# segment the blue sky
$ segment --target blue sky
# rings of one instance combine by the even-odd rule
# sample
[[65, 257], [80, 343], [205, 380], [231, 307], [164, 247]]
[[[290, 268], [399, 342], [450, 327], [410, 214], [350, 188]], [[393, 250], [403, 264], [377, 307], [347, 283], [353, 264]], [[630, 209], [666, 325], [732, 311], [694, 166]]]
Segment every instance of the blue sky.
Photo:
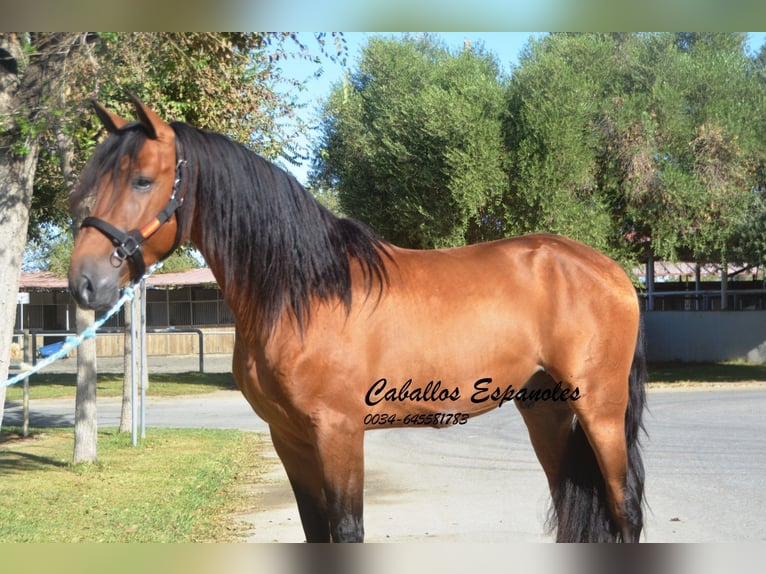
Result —
[[[314, 125], [318, 116], [320, 103], [329, 95], [333, 85], [341, 80], [346, 71], [355, 68], [363, 49], [370, 37], [379, 36], [392, 37], [400, 34], [389, 34], [377, 32], [348, 32], [344, 34], [348, 48], [347, 68], [323, 58], [321, 67], [316, 64], [295, 59], [284, 61], [282, 65], [285, 77], [300, 80], [306, 80], [306, 91], [300, 95], [299, 101], [305, 105], [298, 113], [304, 121]], [[473, 44], [482, 43], [487, 50], [495, 55], [504, 72], [509, 72], [518, 62], [519, 56], [531, 37], [542, 34], [531, 32], [433, 32], [451, 48], [460, 49], [467, 38]], [[749, 33], [749, 47], [751, 52], [755, 52], [766, 42], [766, 32]], [[305, 162], [301, 167], [286, 166], [302, 183], [306, 184], [309, 162]], [[319, 51], [311, 33], [303, 33], [298, 36], [315, 54]], [[314, 77], [320, 69], [321, 73], [318, 77]]]

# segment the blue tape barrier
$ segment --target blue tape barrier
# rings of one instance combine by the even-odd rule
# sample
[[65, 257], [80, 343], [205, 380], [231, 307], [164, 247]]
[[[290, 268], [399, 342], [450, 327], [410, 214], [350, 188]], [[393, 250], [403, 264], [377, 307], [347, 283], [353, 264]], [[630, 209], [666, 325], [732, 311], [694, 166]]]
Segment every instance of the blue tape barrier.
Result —
[[51, 364], [65, 357], [80, 345], [86, 339], [94, 338], [98, 329], [107, 321], [127, 302], [133, 299], [135, 295], [134, 286], [128, 286], [123, 289], [123, 294], [113, 306], [103, 316], [81, 332], [80, 334], [73, 336], [68, 336], [64, 341], [60, 343], [60, 348], [38, 363], [32, 368], [6, 380], [1, 386], [8, 387], [20, 382]]

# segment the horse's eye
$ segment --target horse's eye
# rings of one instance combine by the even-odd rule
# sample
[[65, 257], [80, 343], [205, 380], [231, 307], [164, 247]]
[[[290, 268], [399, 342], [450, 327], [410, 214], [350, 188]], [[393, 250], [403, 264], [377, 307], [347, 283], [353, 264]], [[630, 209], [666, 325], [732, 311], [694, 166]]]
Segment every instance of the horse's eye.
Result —
[[133, 179], [132, 183], [132, 187], [134, 191], [145, 193], [151, 190], [153, 184], [153, 180], [147, 176], [139, 175]]

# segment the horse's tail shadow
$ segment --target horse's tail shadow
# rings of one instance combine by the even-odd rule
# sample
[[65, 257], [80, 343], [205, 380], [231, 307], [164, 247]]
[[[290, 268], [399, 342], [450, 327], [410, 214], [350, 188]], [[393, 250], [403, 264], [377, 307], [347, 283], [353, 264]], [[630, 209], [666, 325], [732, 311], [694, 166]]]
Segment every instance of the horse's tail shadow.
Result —
[[[552, 494], [552, 504], [547, 523], [548, 530], [556, 533], [557, 542], [610, 542], [623, 541], [623, 536], [608, 510], [604, 481], [591, 445], [576, 418], [568, 441], [557, 487]], [[630, 528], [632, 540], [637, 542], [643, 527], [643, 512], [644, 468], [640, 451], [639, 435], [644, 430], [642, 419], [645, 403], [645, 385], [647, 377], [643, 321], [641, 321], [629, 381], [629, 397], [625, 420], [625, 432], [628, 456], [627, 478], [624, 490], [623, 513]]]

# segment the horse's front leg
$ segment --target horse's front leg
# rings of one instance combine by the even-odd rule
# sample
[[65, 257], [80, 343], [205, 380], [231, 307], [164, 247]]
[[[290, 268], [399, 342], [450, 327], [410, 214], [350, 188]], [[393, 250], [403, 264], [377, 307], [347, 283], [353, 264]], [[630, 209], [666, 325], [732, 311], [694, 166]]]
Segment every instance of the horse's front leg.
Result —
[[322, 476], [321, 467], [313, 441], [302, 440], [290, 433], [283, 432], [271, 425], [270, 430], [273, 445], [282, 462], [288, 476], [296, 501], [302, 525], [307, 542], [330, 542], [329, 520]]
[[330, 532], [333, 542], [364, 542], [363, 507], [364, 477], [364, 429], [342, 429], [343, 425], [327, 424], [317, 429], [317, 449], [322, 470], [330, 527]]
[[288, 475], [294, 493], [307, 542], [362, 542], [364, 538], [363, 517], [363, 495], [364, 479], [363, 430], [346, 433], [330, 425], [318, 425], [313, 436], [300, 439], [294, 435], [271, 428], [272, 441]]

